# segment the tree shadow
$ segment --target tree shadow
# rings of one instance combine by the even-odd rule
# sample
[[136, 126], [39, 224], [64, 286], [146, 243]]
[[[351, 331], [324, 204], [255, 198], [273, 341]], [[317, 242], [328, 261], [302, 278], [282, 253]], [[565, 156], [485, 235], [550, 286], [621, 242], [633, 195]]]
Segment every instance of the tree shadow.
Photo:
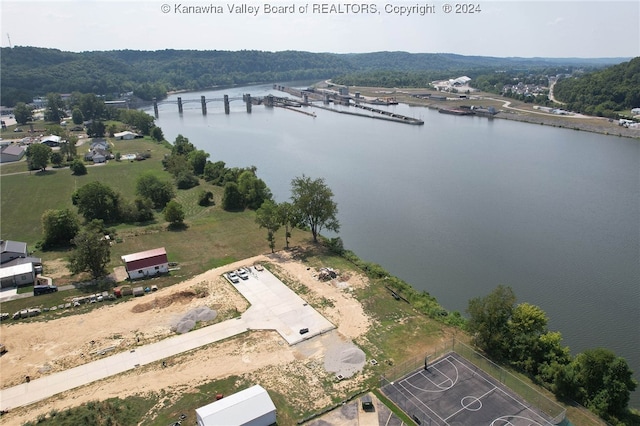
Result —
[[188, 225], [184, 223], [172, 223], [167, 226], [167, 230], [170, 231], [178, 232], [181, 231], [185, 231], [188, 229]]
[[41, 170], [33, 171], [34, 170], [30, 171], [33, 176], [48, 176], [57, 174], [57, 171], [53, 170]]

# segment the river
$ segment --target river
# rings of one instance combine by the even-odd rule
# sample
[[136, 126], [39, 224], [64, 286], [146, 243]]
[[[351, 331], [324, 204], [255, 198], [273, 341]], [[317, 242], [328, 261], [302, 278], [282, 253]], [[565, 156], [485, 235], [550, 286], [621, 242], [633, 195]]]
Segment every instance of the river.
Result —
[[[316, 118], [284, 109], [255, 106], [249, 115], [241, 101], [232, 101], [230, 114], [225, 116], [222, 102], [209, 102], [207, 116], [202, 115], [199, 103], [186, 103], [180, 116], [176, 104], [160, 104], [157, 122], [170, 142], [180, 133], [211, 155], [210, 161], [224, 161], [228, 167], [256, 166], [278, 202], [289, 200], [291, 179], [297, 176], [323, 177], [336, 196], [344, 245], [366, 261], [376, 262], [414, 287], [434, 295], [446, 309], [463, 313], [470, 298], [487, 295], [499, 284], [511, 286], [519, 300], [540, 306], [550, 317], [549, 329], [562, 332], [564, 344], [575, 354], [589, 348], [607, 347], [626, 359], [640, 380], [640, 142], [636, 140], [499, 119], [439, 114], [433, 110], [401, 104], [384, 108], [425, 121], [423, 126], [407, 125], [313, 109]], [[167, 100], [209, 98], [238, 97], [245, 93], [260, 97], [269, 93], [289, 97], [267, 85], [256, 86], [172, 95]], [[640, 409], [640, 391], [633, 394], [631, 405]]]

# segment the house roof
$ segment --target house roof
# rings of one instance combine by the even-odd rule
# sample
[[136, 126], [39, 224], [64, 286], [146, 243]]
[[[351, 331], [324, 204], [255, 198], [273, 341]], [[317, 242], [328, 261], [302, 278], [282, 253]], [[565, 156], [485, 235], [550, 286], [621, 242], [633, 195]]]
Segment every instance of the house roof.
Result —
[[239, 425], [246, 424], [263, 415], [275, 411], [275, 406], [266, 390], [258, 385], [249, 388], [231, 395], [195, 410], [197, 414], [202, 420], [205, 425]]
[[40, 141], [42, 143], [49, 141], [50, 141], [58, 143], [63, 139], [59, 136], [55, 135], [50, 135], [42, 138]]
[[114, 137], [119, 138], [119, 137], [123, 137], [127, 135], [132, 135], [136, 136], [136, 134], [130, 131], [122, 131], [124, 132], [114, 133]]
[[122, 260], [126, 263], [144, 259], [161, 255], [166, 255], [166, 251], [164, 247], [154, 249], [140, 252], [126, 255], [122, 256]]
[[3, 150], [2, 149], [2, 154], [10, 155], [19, 156], [23, 154], [25, 150], [24, 147], [17, 145], [13, 144], [8, 146]]
[[0, 277], [5, 278], [27, 273], [33, 273], [34, 267], [32, 263], [23, 264], [0, 268]]
[[42, 265], [42, 260], [41, 258], [31, 257], [20, 257], [11, 260], [2, 264], [2, 268], [7, 267], [14, 266], [27, 263], [32, 263], [36, 265]]
[[2, 240], [0, 243], [0, 252], [4, 253], [9, 252], [21, 253], [27, 255], [27, 242], [22, 242], [7, 240]]

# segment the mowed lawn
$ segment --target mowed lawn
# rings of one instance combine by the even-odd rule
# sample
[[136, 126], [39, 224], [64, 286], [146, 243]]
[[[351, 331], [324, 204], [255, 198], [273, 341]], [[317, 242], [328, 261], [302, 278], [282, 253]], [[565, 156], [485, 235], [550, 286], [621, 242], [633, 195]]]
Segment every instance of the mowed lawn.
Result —
[[[266, 238], [266, 230], [257, 228], [254, 211], [227, 212], [220, 208], [223, 189], [201, 181], [200, 185], [189, 190], [178, 190], [176, 200], [184, 207], [186, 228], [175, 231], [169, 230], [161, 212], [156, 212], [154, 222], [142, 225], [120, 224], [115, 225], [119, 242], [112, 247], [110, 268], [121, 265], [120, 256], [130, 253], [165, 246], [170, 261], [180, 262], [181, 270], [173, 274], [175, 279], [192, 275], [216, 266], [270, 251]], [[149, 152], [152, 158], [142, 161], [110, 161], [105, 165], [88, 167], [87, 176], [73, 176], [70, 170], [48, 168], [46, 172], [5, 175], [1, 176], [0, 187], [1, 208], [0, 215], [2, 238], [27, 242], [30, 250], [34, 250], [37, 242], [42, 239], [41, 215], [45, 210], [67, 208], [77, 211], [71, 200], [72, 193], [81, 186], [96, 180], [111, 187], [128, 200], [134, 200], [137, 177], [142, 173], [150, 171], [158, 175], [161, 179], [172, 180], [171, 176], [162, 169], [161, 159], [169, 151], [166, 147], [147, 140], [115, 141], [113, 151], [123, 154]], [[197, 205], [198, 194], [203, 190], [214, 192], [215, 204], [207, 207]], [[68, 257], [69, 251], [38, 252], [34, 253], [46, 261]], [[293, 244], [309, 241], [309, 233], [298, 231], [293, 233]], [[284, 247], [284, 230], [277, 232], [277, 248]]]

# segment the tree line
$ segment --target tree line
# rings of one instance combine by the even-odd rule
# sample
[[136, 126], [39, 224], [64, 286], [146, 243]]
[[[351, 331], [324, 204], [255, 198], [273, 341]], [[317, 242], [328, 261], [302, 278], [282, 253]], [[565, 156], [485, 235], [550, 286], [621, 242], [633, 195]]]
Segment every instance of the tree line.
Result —
[[179, 50], [146, 51], [124, 50], [103, 52], [99, 51], [76, 53], [44, 48], [16, 46], [12, 48], [2, 48], [0, 52], [0, 65], [2, 69], [3, 105], [13, 107], [19, 102], [29, 103], [34, 97], [49, 93], [70, 93], [74, 91], [97, 94], [111, 101], [124, 93], [132, 93], [141, 99], [149, 101], [154, 97], [161, 98], [170, 90], [197, 90], [213, 87], [283, 81], [305, 81], [340, 77], [345, 82], [376, 81], [371, 75], [359, 78], [358, 73], [367, 73], [375, 71], [409, 73], [399, 78], [387, 78], [388, 87], [423, 87], [426, 80], [432, 81], [436, 75], [449, 79], [452, 73], [468, 74], [478, 70], [530, 69], [534, 67], [608, 65], [621, 62], [614, 59], [606, 61], [596, 59], [502, 58], [440, 54], [396, 52], [379, 52], [351, 54], [316, 53], [297, 51], [267, 52], [254, 50], [232, 51], [213, 50], [209, 51]]
[[598, 71], [583, 74], [579, 76], [562, 78], [554, 85], [554, 96], [560, 101], [566, 103], [567, 109], [591, 115], [617, 118], [620, 111], [629, 110], [640, 106], [640, 56], [629, 61]]
[[536, 382], [553, 391], [559, 399], [575, 400], [582, 404], [599, 416], [616, 425], [626, 425], [638, 420], [638, 416], [629, 411], [628, 406], [630, 395], [637, 387], [637, 382], [632, 378], [633, 373], [625, 359], [617, 356], [610, 350], [603, 348], [590, 349], [572, 357], [568, 347], [561, 345], [561, 333], [548, 330], [548, 317], [542, 309], [529, 303], [516, 303], [516, 297], [511, 287], [499, 286], [487, 296], [471, 299], [468, 304], [467, 312], [470, 316], [466, 327], [472, 335], [476, 345], [494, 360], [507, 364], [530, 377]]

